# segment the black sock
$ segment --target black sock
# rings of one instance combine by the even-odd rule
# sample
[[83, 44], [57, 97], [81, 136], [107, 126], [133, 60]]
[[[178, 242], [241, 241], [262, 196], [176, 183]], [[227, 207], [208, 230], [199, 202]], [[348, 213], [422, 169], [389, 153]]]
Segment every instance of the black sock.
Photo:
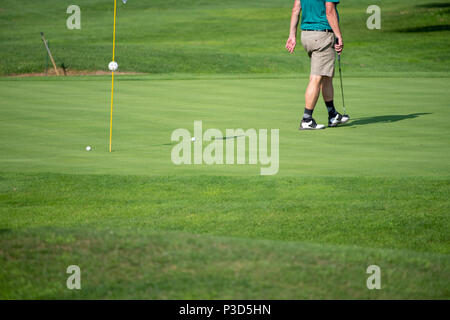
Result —
[[325, 100], [325, 102], [328, 112], [329, 118], [331, 118], [335, 116], [336, 116], [337, 112], [334, 105], [334, 101], [332, 100], [327, 102]]
[[306, 108], [305, 109], [303, 117], [303, 120], [307, 120], [308, 121], [312, 119], [312, 115], [314, 110], [310, 110]]

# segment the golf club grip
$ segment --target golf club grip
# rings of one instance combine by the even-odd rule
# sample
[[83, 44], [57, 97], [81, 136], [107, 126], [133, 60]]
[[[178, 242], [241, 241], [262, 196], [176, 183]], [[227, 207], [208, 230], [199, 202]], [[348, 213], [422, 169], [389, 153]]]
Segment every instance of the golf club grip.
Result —
[[[341, 53], [337, 53], [339, 64], [340, 62], [341, 56], [340, 58]], [[335, 45], [339, 44], [338, 38], [335, 38]], [[340, 68], [340, 65], [339, 66]]]

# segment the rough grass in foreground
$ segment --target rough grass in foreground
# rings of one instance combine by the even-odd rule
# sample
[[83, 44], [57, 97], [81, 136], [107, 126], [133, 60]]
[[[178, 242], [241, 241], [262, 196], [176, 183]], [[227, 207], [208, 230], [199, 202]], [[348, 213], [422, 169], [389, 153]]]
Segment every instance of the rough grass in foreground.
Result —
[[[0, 237], [0, 282], [2, 298], [37, 298], [44, 299], [67, 298], [236, 299], [338, 299], [448, 298], [449, 258], [448, 180], [369, 178], [276, 178], [272, 179], [235, 177], [122, 177], [97, 175], [3, 174], [1, 178]], [[83, 290], [75, 293], [65, 289], [65, 269], [73, 263], [83, 269]], [[372, 264], [380, 265], [383, 273], [383, 290], [374, 292], [367, 290], [365, 269]]]

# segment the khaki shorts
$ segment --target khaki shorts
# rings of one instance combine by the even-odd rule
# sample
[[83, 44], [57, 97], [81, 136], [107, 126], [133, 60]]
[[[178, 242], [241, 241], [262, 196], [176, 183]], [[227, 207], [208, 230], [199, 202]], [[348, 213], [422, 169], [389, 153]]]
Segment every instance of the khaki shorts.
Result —
[[332, 77], [334, 76], [335, 62], [335, 51], [334, 47], [335, 41], [335, 36], [333, 32], [311, 31], [302, 31], [301, 36], [301, 41], [303, 46], [311, 59], [311, 74]]

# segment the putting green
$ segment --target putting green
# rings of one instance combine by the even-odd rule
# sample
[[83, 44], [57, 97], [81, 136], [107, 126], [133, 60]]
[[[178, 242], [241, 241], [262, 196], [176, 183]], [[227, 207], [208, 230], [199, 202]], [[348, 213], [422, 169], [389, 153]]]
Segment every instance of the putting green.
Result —
[[[395, 78], [346, 78], [345, 85], [348, 107], [352, 120], [348, 125], [338, 128], [330, 128], [320, 132], [298, 132], [297, 127], [303, 108], [303, 93], [307, 79], [258, 79], [156, 80], [144, 79], [137, 81], [125, 78], [117, 82], [113, 132], [113, 152], [108, 154], [109, 130], [109, 81], [105, 79], [86, 81], [81, 78], [64, 81], [3, 81], [0, 90], [4, 107], [0, 109], [2, 122], [0, 147], [3, 151], [0, 160], [2, 171], [19, 172], [40, 172], [155, 175], [185, 174], [198, 175], [255, 175], [259, 173], [259, 165], [174, 165], [171, 160], [172, 147], [171, 134], [176, 128], [185, 128], [193, 134], [194, 120], [203, 121], [203, 129], [216, 128], [225, 133], [226, 129], [280, 129], [280, 176], [401, 176], [446, 177], [449, 171], [450, 155], [448, 132], [450, 120], [448, 109], [449, 96], [446, 78], [401, 79]], [[322, 123], [327, 121], [326, 108], [321, 100], [314, 116]], [[92, 146], [94, 151], [86, 152], [85, 146]], [[341, 104], [337, 94], [336, 105]]]

